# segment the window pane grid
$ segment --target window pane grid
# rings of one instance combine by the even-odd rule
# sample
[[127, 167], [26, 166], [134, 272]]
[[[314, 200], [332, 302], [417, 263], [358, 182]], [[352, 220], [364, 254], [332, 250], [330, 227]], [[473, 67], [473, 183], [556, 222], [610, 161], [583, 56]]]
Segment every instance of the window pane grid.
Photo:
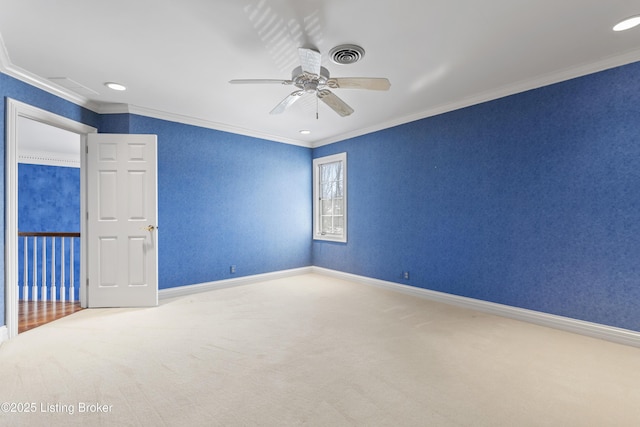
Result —
[[314, 214], [314, 239], [346, 242], [347, 230], [347, 163], [346, 152], [319, 158], [313, 160], [314, 168], [313, 176], [314, 190], [314, 204], [313, 208]]
[[320, 165], [320, 201], [321, 205], [320, 216], [320, 234], [325, 235], [341, 235], [343, 232], [343, 215], [342, 211], [343, 199], [343, 185], [342, 162], [338, 161]]

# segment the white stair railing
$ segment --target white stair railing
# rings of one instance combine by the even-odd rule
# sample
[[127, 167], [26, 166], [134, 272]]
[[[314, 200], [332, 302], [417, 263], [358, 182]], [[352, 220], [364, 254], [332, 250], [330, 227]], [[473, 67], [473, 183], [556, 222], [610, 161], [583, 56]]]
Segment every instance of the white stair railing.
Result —
[[[77, 260], [74, 252], [80, 237], [80, 233], [56, 232], [19, 232], [18, 237], [22, 237], [23, 253], [23, 267], [19, 279], [18, 287], [22, 290], [21, 301], [48, 301], [68, 301], [72, 302], [76, 300], [75, 272]], [[58, 254], [61, 262], [57, 266], [57, 258]], [[48, 264], [50, 276], [47, 278]], [[40, 255], [41, 262], [37, 263]]]

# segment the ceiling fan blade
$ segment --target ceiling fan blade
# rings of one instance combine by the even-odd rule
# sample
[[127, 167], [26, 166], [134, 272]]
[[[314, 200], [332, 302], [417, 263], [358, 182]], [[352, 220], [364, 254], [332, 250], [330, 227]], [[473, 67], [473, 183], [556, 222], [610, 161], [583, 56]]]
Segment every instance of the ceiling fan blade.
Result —
[[327, 81], [327, 86], [334, 88], [364, 89], [371, 90], [378, 90], [385, 91], [390, 88], [390, 83], [388, 79], [384, 78], [332, 78]]
[[318, 97], [338, 114], [343, 117], [347, 116], [353, 113], [355, 111], [341, 99], [332, 92], [326, 89], [318, 91]]
[[231, 84], [276, 84], [289, 85], [293, 83], [293, 81], [289, 80], [266, 79], [236, 79], [228, 81]]
[[311, 74], [316, 75], [320, 75], [321, 65], [321, 54], [315, 50], [304, 48], [299, 48], [298, 50], [302, 71]]
[[282, 101], [272, 110], [271, 110], [270, 114], [279, 114], [283, 112], [294, 103], [306, 92], [302, 90], [298, 90], [300, 91], [295, 91], [290, 94]]

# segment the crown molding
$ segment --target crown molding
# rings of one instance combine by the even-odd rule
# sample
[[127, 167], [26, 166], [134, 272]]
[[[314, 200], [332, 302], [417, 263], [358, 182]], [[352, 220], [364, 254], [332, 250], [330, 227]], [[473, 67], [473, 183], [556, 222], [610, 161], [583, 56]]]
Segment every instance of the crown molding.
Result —
[[29, 151], [19, 150], [18, 157], [18, 163], [27, 164], [49, 166], [80, 168], [81, 166], [80, 158], [79, 154], [75, 156], [70, 154], [59, 153], [52, 151]]
[[57, 96], [68, 101], [95, 112], [97, 112], [98, 105], [87, 98], [66, 89], [52, 82], [37, 75], [12, 64], [1, 34], [0, 35], [0, 71], [5, 74], [17, 79], [23, 82]]
[[309, 142], [286, 138], [276, 135], [265, 133], [228, 125], [221, 123], [173, 113], [127, 104], [102, 104], [97, 112], [100, 114], [133, 114], [190, 125], [236, 134], [277, 142], [309, 148], [313, 148]]
[[1, 34], [0, 35], [0, 71], [6, 72], [5, 71], [7, 66], [11, 63], [7, 49]]
[[87, 109], [88, 109], [96, 113], [99, 108], [98, 104], [82, 96], [55, 84], [30, 72], [13, 65], [6, 66], [6, 63], [3, 67], [3, 73], [15, 78], [23, 82], [40, 89]]
[[374, 126], [343, 134], [314, 142], [312, 146], [314, 148], [334, 143], [390, 128], [415, 121], [475, 105], [512, 95], [554, 84], [636, 62], [640, 60], [640, 48], [620, 55], [608, 57], [594, 63], [588, 63], [547, 74], [500, 87], [500, 88], [470, 96], [459, 101], [438, 106], [421, 112], [378, 124]]
[[508, 96], [624, 65], [640, 61], [640, 49], [605, 58], [595, 63], [587, 63], [511, 84], [492, 90], [473, 95], [452, 103], [445, 104], [416, 113], [350, 132], [344, 133], [329, 138], [308, 142], [252, 130], [194, 117], [127, 104], [99, 103], [92, 101], [12, 64], [0, 33], [0, 71], [15, 78], [100, 114], [113, 114], [128, 113], [247, 136], [277, 142], [309, 148], [315, 148], [372, 133], [404, 124]]
[[291, 139], [271, 134], [223, 124], [216, 122], [183, 115], [120, 103], [98, 103], [58, 85], [37, 75], [12, 64], [4, 42], [0, 33], [0, 71], [12, 77], [97, 113], [102, 114], [116, 114], [125, 113], [134, 114], [216, 130], [277, 142], [311, 148], [309, 142]]

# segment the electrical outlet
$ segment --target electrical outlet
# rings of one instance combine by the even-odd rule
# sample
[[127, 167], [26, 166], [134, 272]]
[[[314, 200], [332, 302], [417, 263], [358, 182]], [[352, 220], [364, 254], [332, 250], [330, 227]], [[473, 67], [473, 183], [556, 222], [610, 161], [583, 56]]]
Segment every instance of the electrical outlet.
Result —
[[236, 273], [236, 265], [231, 265], [230, 268], [230, 273], [232, 274]]
[[405, 280], [409, 280], [410, 276], [409, 277], [409, 273], [408, 271], [404, 271], [403, 273], [403, 277]]

